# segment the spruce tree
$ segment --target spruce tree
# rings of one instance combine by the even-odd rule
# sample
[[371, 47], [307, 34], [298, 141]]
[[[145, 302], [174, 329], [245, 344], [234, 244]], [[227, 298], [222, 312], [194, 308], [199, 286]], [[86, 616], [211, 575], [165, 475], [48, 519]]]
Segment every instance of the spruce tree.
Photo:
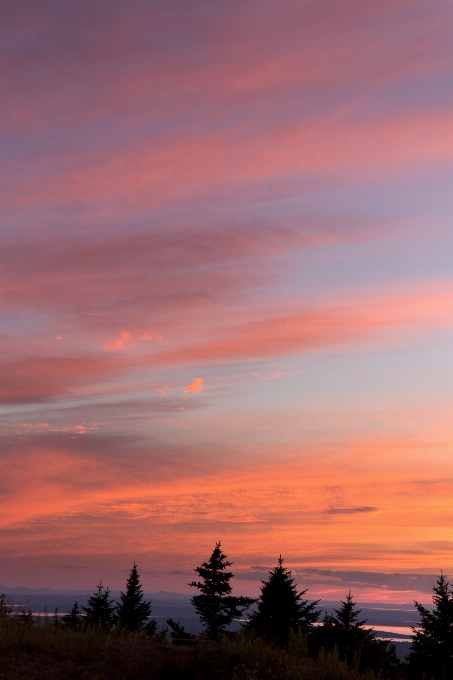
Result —
[[192, 640], [196, 639], [196, 636], [186, 631], [183, 625], [181, 625], [179, 621], [175, 622], [172, 618], [167, 619], [167, 625], [171, 628], [170, 637], [174, 640]]
[[414, 634], [408, 661], [408, 677], [416, 679], [424, 677], [436, 680], [446, 680], [453, 677], [453, 588], [442, 572], [433, 588], [434, 593], [433, 600], [434, 608], [430, 610], [416, 601], [415, 605], [421, 619], [421, 630], [413, 629]]
[[109, 631], [112, 627], [115, 619], [114, 614], [114, 601], [109, 597], [110, 593], [108, 588], [104, 589], [101, 581], [94, 595], [88, 599], [88, 607], [82, 607], [86, 615], [86, 625], [99, 626]]
[[322, 626], [317, 627], [309, 641], [310, 652], [316, 657], [322, 647], [327, 652], [331, 652], [336, 648], [344, 660], [351, 666], [357, 666], [361, 673], [368, 669], [379, 675], [380, 671], [385, 677], [393, 676], [398, 665], [395, 646], [384, 640], [377, 640], [372, 629], [364, 628], [367, 620], [358, 620], [361, 610], [357, 608], [350, 590], [345, 600], [341, 602], [341, 606], [338, 610], [334, 610], [336, 616], [325, 614]]
[[217, 640], [221, 634], [226, 632], [226, 627], [236, 618], [240, 618], [241, 614], [255, 601], [247, 597], [235, 597], [231, 595], [232, 589], [230, 581], [234, 574], [226, 569], [232, 565], [220, 548], [222, 544], [218, 541], [209, 560], [193, 570], [201, 577], [202, 581], [192, 581], [189, 585], [200, 590], [201, 594], [194, 596], [191, 601], [205, 627], [205, 631], [208, 639]]
[[62, 617], [61, 622], [65, 628], [73, 630], [78, 630], [81, 628], [83, 621], [83, 617], [78, 605], [78, 602], [76, 601], [73, 606], [70, 612], [66, 615]]
[[345, 601], [341, 601], [342, 607], [338, 610], [334, 610], [337, 616], [338, 617], [332, 617], [334, 625], [343, 626], [346, 628], [350, 628], [354, 627], [357, 628], [363, 626], [368, 620], [358, 621], [357, 620], [362, 610], [355, 610], [356, 603], [354, 602], [350, 590]]
[[6, 603], [6, 595], [1, 593], [0, 598], [0, 621], [5, 620], [6, 620], [13, 610], [12, 607], [8, 606]]
[[143, 592], [141, 584], [135, 561], [126, 584], [126, 593], [121, 592], [120, 598], [121, 602], [117, 605], [116, 610], [119, 624], [123, 627], [133, 632], [139, 632], [143, 629], [146, 619], [151, 615], [151, 602], [143, 600]]
[[[143, 628], [143, 632], [147, 635], [151, 637], [155, 637], [157, 634], [157, 623], [155, 619], [151, 618], [150, 618], [148, 622]], [[159, 634], [160, 635], [161, 635], [163, 640], [165, 637], [166, 633], [166, 629]]]
[[287, 645], [291, 632], [300, 629], [303, 634], [310, 632], [314, 623], [318, 620], [320, 613], [316, 610], [319, 600], [311, 603], [301, 598], [307, 591], [298, 592], [290, 573], [283, 565], [283, 560], [280, 556], [276, 567], [271, 571], [267, 582], [262, 580], [261, 595], [258, 601], [257, 610], [251, 616], [245, 627], [249, 630], [269, 641], [281, 646]]

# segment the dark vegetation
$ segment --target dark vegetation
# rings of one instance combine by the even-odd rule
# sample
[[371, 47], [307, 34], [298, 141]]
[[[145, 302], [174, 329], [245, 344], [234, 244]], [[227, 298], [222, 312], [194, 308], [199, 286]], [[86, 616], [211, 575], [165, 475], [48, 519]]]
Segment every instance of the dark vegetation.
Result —
[[253, 612], [244, 628], [269, 642], [284, 647], [289, 641], [291, 633], [299, 631], [305, 635], [311, 632], [313, 625], [319, 618], [320, 612], [315, 609], [320, 600], [309, 604], [307, 600], [301, 600], [306, 591], [298, 592], [290, 573], [283, 565], [283, 560], [281, 555], [278, 560], [278, 564], [270, 573], [268, 582], [263, 582], [260, 596], [257, 602], [257, 610]]
[[[372, 630], [366, 628], [350, 592], [333, 615], [326, 615], [319, 626], [317, 603], [302, 599], [306, 591], [299, 592], [281, 557], [261, 589], [258, 600], [231, 596], [231, 565], [218, 542], [209, 560], [195, 569], [200, 580], [190, 584], [200, 592], [191, 599], [204, 625], [204, 634], [198, 637], [187, 633], [179, 622], [167, 619], [168, 628], [157, 633], [155, 620], [151, 618], [151, 603], [144, 598], [135, 562], [119, 602], [115, 604], [101, 582], [82, 612], [76, 602], [69, 614], [36, 620], [30, 612], [22, 611], [15, 615], [0, 596], [0, 679], [68, 680], [269, 680], [284, 678], [296, 680], [441, 680], [453, 679], [453, 589], [442, 574], [435, 585], [432, 610], [415, 603], [421, 619], [421, 631], [414, 631], [412, 647], [406, 663], [398, 662], [394, 648], [390, 643], [376, 639]], [[228, 630], [229, 623], [242, 616], [245, 620], [241, 631], [233, 633]], [[246, 618], [243, 613], [254, 604], [254, 608]]]
[[453, 588], [442, 573], [433, 589], [434, 593], [433, 600], [434, 608], [429, 610], [419, 603], [414, 603], [420, 615], [421, 623], [421, 631], [415, 631], [408, 661], [407, 677], [411, 680], [417, 680], [424, 677], [427, 679], [432, 677], [436, 680], [445, 680], [453, 678]]
[[232, 587], [230, 583], [233, 573], [226, 570], [232, 565], [223, 553], [219, 542], [215, 547], [210, 559], [194, 570], [203, 581], [193, 581], [189, 585], [198, 589], [201, 593], [192, 597], [192, 602], [205, 626], [206, 635], [209, 640], [218, 640], [221, 635], [226, 633], [226, 628], [235, 618], [239, 619], [243, 613], [247, 609], [254, 603], [253, 599], [245, 597], [235, 597], [231, 595]]

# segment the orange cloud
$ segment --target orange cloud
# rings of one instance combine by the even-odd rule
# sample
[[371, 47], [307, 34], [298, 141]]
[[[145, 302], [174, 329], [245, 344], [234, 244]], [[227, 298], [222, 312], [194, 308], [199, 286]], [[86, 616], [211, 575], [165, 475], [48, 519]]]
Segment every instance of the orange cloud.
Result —
[[122, 330], [114, 341], [102, 344], [102, 348], [109, 351], [113, 349], [122, 350], [126, 350], [136, 346], [135, 341], [138, 340], [151, 340], [155, 339], [162, 343], [162, 337], [143, 332], [138, 334], [134, 337], [130, 331]]
[[192, 383], [185, 387], [184, 392], [184, 393], [197, 392], [204, 390], [203, 381], [201, 378], [195, 378]]
[[[81, 438], [78, 456], [65, 440], [55, 440], [52, 449], [25, 446], [5, 464], [4, 480], [9, 490], [0, 527], [6, 529], [2, 542], [6, 551], [22, 550], [36, 555], [48, 551], [48, 542], [58, 544], [61, 554], [82, 554], [87, 545], [96, 546], [92, 553], [108, 556], [120, 542], [124, 552], [158, 559], [171, 567], [173, 556], [179, 555], [179, 563], [189, 565], [194, 556], [208, 550], [215, 535], [221, 535], [244, 565], [274, 559], [281, 551], [293, 565], [375, 569], [393, 570], [450, 568], [452, 543], [450, 534], [452, 481], [437, 464], [438, 477], [420, 478], [428, 459], [432, 461], [433, 447], [427, 435], [418, 453], [412, 442], [395, 439], [345, 441], [335, 447], [292, 448], [292, 452], [280, 446], [273, 454], [277, 460], [266, 457], [270, 447], [266, 445], [261, 465], [246, 459], [229, 464], [227, 455], [220, 467], [211, 459], [200, 460], [202, 472], [193, 470], [176, 465], [169, 479], [158, 479], [159, 469], [169, 465], [168, 455], [159, 459], [150, 451], [135, 460], [94, 458], [86, 448], [90, 440]], [[194, 453], [188, 448], [183, 459]], [[33, 536], [28, 534], [32, 522]]]
[[123, 350], [133, 346], [133, 341], [131, 333], [128, 331], [121, 331], [117, 339], [112, 342], [108, 343], [104, 343], [102, 347], [105, 350], [110, 350], [114, 349]]

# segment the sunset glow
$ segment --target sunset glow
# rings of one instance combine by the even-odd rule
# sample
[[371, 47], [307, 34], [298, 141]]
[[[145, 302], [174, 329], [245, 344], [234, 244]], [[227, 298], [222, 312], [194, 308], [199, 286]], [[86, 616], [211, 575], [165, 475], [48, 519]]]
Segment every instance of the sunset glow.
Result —
[[264, 574], [281, 553], [310, 597], [337, 599], [353, 586], [358, 599], [400, 602], [429, 599], [430, 586], [419, 574], [453, 573], [453, 352], [452, 125], [453, 4], [441, 1], [180, 1], [21, 0], [5, 5], [3, 49], [2, 294], [2, 455], [0, 535], [0, 583], [9, 586], [92, 588], [99, 580], [118, 589], [135, 559], [147, 590], [187, 591], [192, 572], [219, 540], [236, 567], [235, 591], [256, 594]]

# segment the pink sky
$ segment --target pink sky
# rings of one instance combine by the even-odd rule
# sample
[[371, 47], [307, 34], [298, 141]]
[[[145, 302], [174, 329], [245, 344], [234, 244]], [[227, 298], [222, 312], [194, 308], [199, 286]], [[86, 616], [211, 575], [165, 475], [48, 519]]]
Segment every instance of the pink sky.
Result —
[[[361, 599], [406, 602], [430, 592], [420, 574], [453, 573], [452, 340], [453, 309], [451, 211], [453, 11], [451, 3], [406, 1], [154, 2], [21, 0], [5, 5], [2, 74], [4, 80], [2, 202], [2, 493], [0, 580], [5, 586], [91, 588], [101, 579], [112, 588], [122, 587], [125, 573], [136, 559], [148, 590], [189, 590], [190, 570], [206, 558], [218, 539], [239, 570], [236, 588], [253, 593], [259, 587], [252, 566], [272, 567], [280, 553], [311, 596], [335, 599], [348, 590], [346, 572]], [[400, 582], [366, 574], [406, 574]]]

